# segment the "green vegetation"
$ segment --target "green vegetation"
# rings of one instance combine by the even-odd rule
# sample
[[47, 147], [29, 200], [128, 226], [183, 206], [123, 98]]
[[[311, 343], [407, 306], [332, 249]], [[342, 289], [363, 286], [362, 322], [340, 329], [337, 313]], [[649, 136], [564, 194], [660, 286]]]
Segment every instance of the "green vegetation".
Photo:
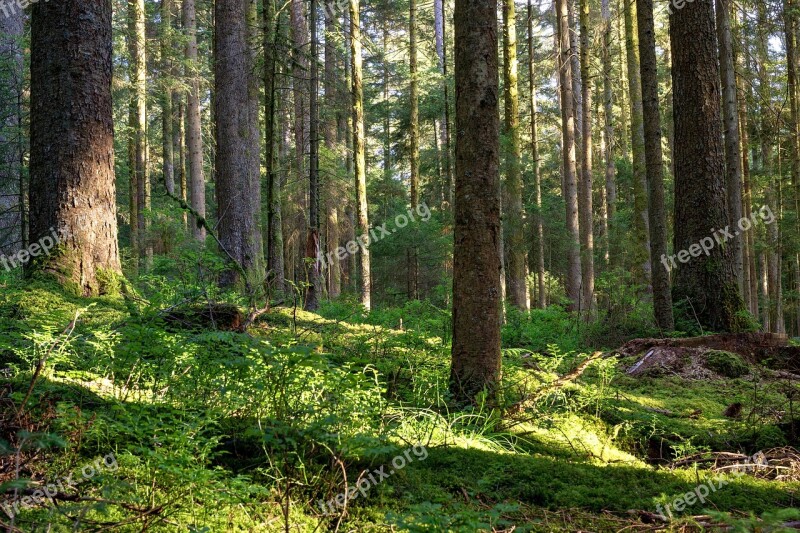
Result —
[[[740, 372], [744, 361], [719, 351], [708, 358], [724, 375], [735, 369], [740, 377], [715, 381], [692, 381], [677, 377], [633, 378], [622, 372], [633, 360], [599, 359], [578, 380], [536, 395], [586, 356], [573, 352], [584, 334], [558, 308], [534, 312], [529, 319], [511, 312], [504, 333], [504, 413], [484, 408], [455, 412], [448, 408], [448, 313], [422, 301], [365, 315], [345, 299], [325, 305], [319, 315], [292, 308], [274, 308], [243, 334], [172, 321], [168, 311], [203, 301], [197, 280], [166, 279], [158, 265], [133, 294], [78, 300], [51, 282], [4, 279], [0, 302], [0, 391], [2, 490], [27, 493], [75, 473], [81, 484], [57, 494], [54, 502], [21, 507], [14, 526], [24, 531], [112, 528], [119, 531], [266, 531], [330, 529], [369, 531], [473, 531], [514, 528], [518, 531], [617, 530], [645, 519], [662, 505], [717, 475], [701, 463], [670, 469], [661, 466], [678, 457], [721, 450], [747, 452], [796, 443], [796, 438], [776, 424], [774, 411], [785, 408], [797, 385], [767, 380], [756, 372]], [[767, 519], [794, 501], [798, 484], [749, 475], [728, 477], [730, 483], [664, 527], [677, 529], [705, 510], [729, 511], [715, 519], [753, 523], [750, 515]], [[425, 459], [411, 455], [406, 465], [346, 504], [325, 515], [320, 507], [383, 465], [387, 467], [413, 445], [426, 446]], [[117, 468], [100, 468], [87, 480], [80, 470], [113, 453]], [[729, 403], [742, 402], [742, 416], [732, 419], [722, 415]], [[39, 361], [45, 362], [26, 403], [25, 397]], [[544, 351], [532, 339], [552, 341]]]

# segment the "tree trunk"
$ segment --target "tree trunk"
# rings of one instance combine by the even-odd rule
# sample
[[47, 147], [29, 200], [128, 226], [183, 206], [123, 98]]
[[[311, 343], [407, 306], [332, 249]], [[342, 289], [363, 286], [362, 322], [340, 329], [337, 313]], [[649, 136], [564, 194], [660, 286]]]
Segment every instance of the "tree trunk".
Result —
[[319, 83], [318, 66], [317, 22], [317, 0], [310, 0], [309, 17], [311, 33], [311, 56], [309, 110], [310, 117], [309, 140], [310, 149], [309, 164], [309, 224], [306, 247], [307, 288], [305, 295], [304, 309], [308, 311], [317, 311], [319, 307], [319, 298], [322, 291], [321, 283], [322, 275], [322, 262], [319, 258], [320, 246], [320, 194], [319, 171], [319, 133], [318, 88]]
[[537, 307], [543, 310], [546, 306], [545, 273], [544, 258], [544, 240], [542, 218], [541, 164], [539, 153], [538, 128], [537, 91], [535, 80], [535, 57], [533, 31], [533, 11], [532, 0], [528, 0], [527, 8], [527, 40], [529, 59], [528, 67], [529, 73], [529, 91], [531, 114], [531, 157], [533, 161], [533, 184], [536, 208], [534, 215], [534, 261], [537, 280]]
[[152, 258], [152, 245], [148, 234], [150, 203], [150, 189], [147, 150], [147, 100], [145, 14], [144, 0], [128, 0], [128, 43], [130, 58], [130, 78], [132, 98], [132, 110], [131, 139], [134, 154], [132, 173], [135, 182], [136, 200], [136, 214], [138, 253], [144, 253], [148, 261]]
[[[353, 162], [355, 179], [357, 228], [355, 232], [358, 238], [363, 240], [367, 238], [369, 230], [366, 184], [365, 136], [364, 117], [363, 90], [360, 20], [360, 13], [359, 0], [349, 0], [350, 26], [352, 101], [353, 137]], [[371, 308], [371, 288], [370, 255], [368, 244], [364, 243], [359, 250], [361, 271], [360, 298], [361, 303], [368, 312]]]
[[[328, 294], [330, 298], [337, 298], [341, 292], [341, 270], [340, 259], [335, 252], [339, 244], [339, 199], [334, 178], [329, 178], [325, 181], [326, 189], [327, 217], [326, 228], [326, 243], [327, 249], [326, 260], [328, 271]], [[325, 12], [325, 24], [326, 34], [324, 51], [325, 55], [325, 67], [324, 98], [326, 107], [330, 110], [336, 109], [337, 104], [336, 49], [334, 43], [335, 22], [334, 17], [334, 2], [329, 0]], [[326, 116], [324, 134], [325, 147], [338, 166], [340, 160], [335, 156], [337, 137], [337, 126], [334, 114], [331, 112]]]
[[636, 27], [635, 0], [620, 0], [624, 3], [625, 37], [627, 60], [627, 72], [631, 111], [631, 141], [633, 161], [634, 223], [636, 242], [632, 256], [634, 261], [634, 278], [639, 285], [650, 286], [652, 267], [648, 204], [648, 189], [646, 169], [642, 90], [640, 76], [638, 37]]
[[24, 12], [16, 9], [11, 5], [11, 12], [0, 17], [0, 62], [3, 72], [3, 85], [0, 97], [0, 254], [10, 255], [25, 247], [24, 209], [25, 203], [24, 198], [22, 166], [23, 148], [22, 103], [25, 77], [23, 59]]
[[582, 96], [581, 100], [583, 111], [581, 174], [578, 198], [579, 202], [582, 280], [581, 289], [581, 310], [586, 321], [592, 317], [594, 306], [594, 250], [593, 227], [592, 170], [593, 147], [592, 138], [592, 84], [589, 70], [590, 66], [589, 49], [590, 36], [589, 19], [590, 13], [589, 0], [580, 0], [580, 67], [582, 83]]
[[746, 326], [741, 314], [743, 305], [736, 281], [731, 247], [716, 245], [706, 254], [696, 252], [701, 243], [713, 239], [709, 231], [727, 226], [728, 217], [721, 124], [721, 94], [712, 0], [697, 0], [670, 15], [671, 48], [673, 52], [673, 69], [675, 140], [675, 252], [686, 254], [677, 269], [674, 286], [674, 300], [684, 307], [689, 318], [697, 320], [703, 327], [719, 332], [736, 332]]
[[172, 0], [161, 0], [161, 63], [165, 86], [162, 97], [162, 170], [165, 187], [170, 194], [175, 194], [174, 156], [173, 145], [173, 134], [172, 81], [171, 77], [172, 71], [170, 54], [172, 53]]
[[567, 297], [570, 301], [569, 308], [572, 312], [578, 309], [581, 292], [581, 265], [579, 233], [578, 200], [576, 177], [577, 173], [575, 131], [575, 124], [572, 73], [570, 58], [572, 52], [569, 35], [570, 29], [567, 7], [567, 0], [555, 0], [559, 46], [558, 64], [560, 73], [559, 77], [561, 102], [562, 128], [563, 187], [566, 210], [566, 226], [570, 241], [567, 245], [567, 270], [565, 282]]
[[499, 110], [497, 16], [497, 0], [456, 0], [454, 17], [456, 86], [456, 164], [453, 299], [453, 335], [450, 389], [454, 397], [461, 402], [476, 401], [478, 394], [485, 390], [493, 398], [501, 377], [500, 325], [501, 317], [499, 244], [501, 231], [499, 187]]
[[[784, 6], [784, 22], [786, 50], [787, 74], [787, 87], [789, 95], [790, 119], [790, 149], [792, 194], [795, 214], [800, 216], [800, 120], [798, 116], [797, 55], [796, 14], [793, 0], [786, 0]], [[795, 252], [792, 262], [795, 273], [795, 291], [800, 290], [800, 256]], [[800, 232], [800, 218], [795, 222], [795, 230]]]
[[603, 0], [602, 6], [603, 28], [603, 41], [601, 54], [602, 58], [603, 83], [604, 128], [605, 150], [605, 182], [606, 214], [608, 221], [605, 236], [606, 241], [605, 246], [608, 264], [616, 259], [616, 254], [612, 254], [611, 247], [612, 241], [611, 234], [615, 226], [616, 202], [617, 195], [615, 178], [616, 174], [615, 152], [614, 147], [615, 138], [614, 129], [613, 94], [612, 82], [613, 70], [611, 55], [611, 20], [609, 4], [609, 0]]
[[[195, 5], [195, 0], [183, 0], [183, 26], [187, 36], [186, 55], [186, 74], [188, 85], [188, 93], [186, 115], [186, 140], [188, 160], [188, 168], [190, 188], [190, 205], [201, 217], [205, 217], [206, 212], [204, 171], [203, 166], [203, 152], [200, 109], [198, 47], [197, 42], [197, 31]], [[206, 237], [206, 232], [200, 220], [194, 220], [192, 224], [192, 234], [197, 241], [204, 242]]]
[[[722, 93], [725, 142], [726, 170], [726, 186], [728, 205], [729, 224], [733, 227], [742, 217], [742, 165], [740, 147], [737, 92], [733, 53], [733, 43], [730, 16], [730, 0], [715, 0], [716, 24], [719, 48], [719, 61]], [[743, 268], [743, 241], [745, 237], [739, 231], [730, 242], [734, 259], [734, 267], [740, 291], [743, 290], [744, 277]]]
[[507, 294], [511, 304], [523, 311], [529, 310], [529, 304], [526, 280], [527, 268], [523, 215], [523, 186], [521, 162], [521, 148], [519, 114], [516, 14], [514, 0], [503, 0], [503, 58], [505, 134], [508, 140], [505, 157], [506, 177], [504, 217], [505, 221], [505, 241], [508, 258], [507, 279]]
[[30, 267], [52, 273], [66, 286], [85, 296], [101, 294], [114, 288], [106, 283], [121, 272], [118, 247], [114, 173], [112, 103], [111, 87], [112, 73], [112, 8], [110, 0], [86, 0], [79, 2], [39, 2], [33, 6], [31, 42], [31, 154], [30, 165], [31, 187], [31, 215], [30, 240], [42, 245], [56, 233], [59, 241], [57, 252], [45, 257]]
[[237, 263], [238, 267], [224, 271], [219, 281], [222, 286], [232, 286], [242, 281], [250, 288], [262, 280], [262, 241], [259, 231], [260, 195], [258, 116], [258, 93], [255, 89], [253, 42], [250, 26], [255, 27], [251, 5], [250, 0], [218, 0], [215, 4], [215, 43], [214, 58], [216, 126], [216, 194], [220, 245], [227, 256]]
[[[417, 52], [417, 25], [416, 21], [417, 13], [416, 0], [409, 0], [409, 58], [410, 96], [410, 126], [409, 130], [410, 142], [410, 198], [411, 208], [415, 209], [419, 204], [420, 200], [419, 195], [420, 180], [419, 171], [419, 126]], [[419, 278], [417, 250], [413, 245], [408, 251], [408, 298], [413, 300], [418, 298], [418, 276]]]
[[[659, 261], [667, 257], [667, 228], [664, 196], [662, 140], [660, 122], [660, 110], [658, 92], [658, 81], [655, 32], [653, 12], [653, 0], [637, 0], [637, 13], [643, 112], [643, 123], [645, 138], [646, 180], [648, 184], [649, 199], [648, 214], [652, 257]], [[663, 265], [657, 263], [652, 271], [654, 314], [658, 327], [665, 332], [674, 330], [669, 270]]]

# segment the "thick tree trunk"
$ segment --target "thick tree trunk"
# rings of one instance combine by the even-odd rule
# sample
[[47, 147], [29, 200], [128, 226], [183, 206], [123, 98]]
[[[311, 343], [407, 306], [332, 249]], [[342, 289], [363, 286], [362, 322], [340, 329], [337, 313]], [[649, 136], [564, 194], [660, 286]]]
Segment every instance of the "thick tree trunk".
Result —
[[567, 297], [570, 301], [569, 309], [573, 311], [578, 309], [581, 292], [581, 267], [578, 208], [578, 196], [576, 178], [577, 173], [573, 87], [570, 57], [572, 53], [569, 34], [570, 28], [567, 7], [567, 0], [555, 0], [559, 46], [558, 64], [559, 70], [562, 128], [563, 187], [566, 211], [566, 226], [570, 242], [567, 243], [567, 270], [565, 282]]
[[533, 30], [533, 11], [532, 0], [528, 0], [527, 9], [527, 40], [529, 59], [528, 67], [529, 79], [529, 91], [531, 115], [531, 157], [533, 161], [533, 185], [536, 208], [533, 219], [534, 239], [534, 264], [537, 281], [537, 307], [543, 310], [546, 306], [546, 301], [544, 254], [544, 239], [542, 217], [541, 164], [539, 153], [537, 95], [537, 90], [535, 80], [535, 56]]
[[708, 233], [713, 229], [726, 228], [728, 217], [721, 124], [721, 94], [712, 0], [697, 0], [670, 15], [671, 48], [673, 52], [673, 68], [675, 139], [675, 252], [684, 256], [675, 276], [674, 295], [676, 303], [683, 306], [689, 318], [698, 320], [703, 327], [720, 332], [736, 332], [746, 326], [741, 314], [743, 305], [736, 281], [732, 251], [729, 246], [715, 245], [707, 254], [696, 252], [701, 243], [714, 238]]
[[453, 336], [450, 387], [453, 396], [460, 401], [475, 401], [478, 394], [485, 390], [493, 397], [501, 377], [500, 327], [501, 313], [499, 240], [501, 233], [499, 186], [499, 111], [497, 16], [497, 0], [456, 0], [454, 17], [456, 85], [459, 89], [456, 95], [456, 180], [453, 295]]
[[[357, 228], [355, 231], [357, 238], [366, 239], [369, 231], [367, 195], [366, 190], [364, 105], [363, 98], [362, 58], [361, 54], [362, 48], [360, 26], [360, 13], [359, 0], [350, 0], [349, 5], [350, 16], [351, 74], [352, 89], [353, 147], [353, 163], [355, 179]], [[369, 311], [371, 307], [371, 285], [370, 254], [369, 247], [365, 243], [359, 251], [361, 271], [360, 298], [361, 304]]]
[[[653, 13], [653, 0], [637, 0], [637, 13], [645, 143], [646, 172], [649, 196], [649, 225], [652, 257], [659, 261], [667, 256], [667, 228], [664, 196], [662, 140], [660, 122], [655, 32]], [[654, 313], [657, 325], [663, 331], [668, 332], [674, 329], [669, 271], [663, 264], [655, 264], [652, 274]]]
[[639, 285], [650, 286], [652, 266], [648, 205], [648, 190], [646, 168], [642, 91], [640, 75], [638, 36], [636, 26], [636, 7], [635, 0], [621, 0], [624, 4], [625, 40], [627, 59], [627, 72], [631, 111], [631, 141], [633, 161], [634, 225], [636, 244], [632, 255], [634, 262], [634, 278]]
[[526, 311], [530, 308], [526, 281], [527, 265], [523, 215], [523, 186], [521, 162], [521, 147], [519, 113], [517, 44], [516, 29], [516, 13], [514, 0], [503, 0], [503, 58], [505, 134], [508, 140], [505, 161], [506, 176], [505, 185], [506, 204], [504, 208], [505, 228], [505, 241], [507, 253], [507, 294], [511, 304], [518, 309]]
[[2, 91], [0, 95], [0, 254], [11, 255], [25, 246], [24, 210], [25, 206], [22, 179], [23, 132], [22, 123], [22, 105], [24, 77], [23, 48], [24, 13], [21, 9], [17, 10], [12, 8], [7, 16], [0, 16], [0, 63], [2, 67]]
[[[252, 287], [261, 282], [262, 273], [262, 241], [259, 230], [260, 192], [258, 117], [258, 93], [254, 89], [254, 74], [253, 36], [247, 22], [253, 17], [249, 0], [218, 0], [215, 4], [215, 51], [214, 55], [216, 127], [216, 191], [219, 237], [224, 253], [237, 263], [239, 268], [226, 270], [220, 278], [221, 286], [232, 286], [241, 281]], [[247, 279], [241, 279], [242, 270]]]
[[[183, 0], [183, 26], [187, 36], [186, 55], [186, 75], [188, 83], [188, 93], [186, 115], [186, 141], [188, 160], [188, 168], [190, 187], [190, 205], [201, 217], [205, 217], [206, 210], [205, 193], [205, 182], [203, 164], [203, 149], [201, 128], [198, 59], [197, 30], [196, 19], [195, 0]], [[206, 232], [200, 220], [193, 220], [192, 225], [192, 234], [197, 241], [204, 242], [206, 237]]]
[[31, 241], [43, 244], [55, 231], [60, 241], [58, 252], [45, 257], [31, 267], [55, 274], [66, 286], [85, 296], [101, 294], [110, 288], [104, 283], [120, 271], [115, 198], [111, 81], [112, 77], [112, 2], [105, 0], [86, 0], [79, 2], [42, 2], [33, 6], [31, 44], [31, 156], [30, 165], [31, 187]]
[[592, 317], [594, 306], [594, 258], [592, 176], [593, 153], [592, 130], [592, 79], [589, 71], [590, 67], [590, 36], [589, 19], [590, 13], [589, 0], [580, 0], [580, 67], [582, 83], [582, 99], [583, 115], [581, 173], [578, 198], [579, 202], [582, 282], [581, 289], [581, 310], [586, 321]]

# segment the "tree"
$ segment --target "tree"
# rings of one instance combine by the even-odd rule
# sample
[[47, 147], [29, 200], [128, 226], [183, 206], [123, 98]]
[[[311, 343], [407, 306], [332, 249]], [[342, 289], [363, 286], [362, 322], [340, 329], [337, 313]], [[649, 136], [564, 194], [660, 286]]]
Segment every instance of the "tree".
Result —
[[[417, 14], [416, 0], [409, 0], [409, 39], [410, 115], [409, 137], [410, 143], [410, 201], [412, 210], [419, 205], [420, 200], [419, 193], [420, 185], [419, 140], [418, 75], [417, 66], [418, 60], [417, 53], [417, 24], [416, 20]], [[408, 297], [413, 300], [418, 298], [418, 283], [419, 273], [417, 253], [417, 248], [412, 246], [407, 252], [408, 256]]]
[[582, 85], [582, 92], [581, 103], [583, 110], [581, 162], [581, 175], [578, 195], [580, 223], [579, 227], [581, 246], [581, 304], [580, 309], [587, 321], [591, 317], [594, 305], [594, 242], [593, 237], [592, 172], [593, 145], [592, 140], [592, 79], [589, 71], [590, 67], [589, 48], [590, 37], [589, 18], [590, 13], [589, 0], [580, 0], [580, 66]]
[[264, 0], [264, 51], [265, 55], [264, 70], [265, 104], [265, 150], [267, 181], [266, 186], [266, 202], [267, 206], [265, 251], [271, 287], [279, 296], [285, 292], [281, 204], [281, 179], [278, 173], [278, 164], [276, 150], [276, 144], [278, 90], [277, 85], [279, 71], [278, 46], [280, 31], [280, 17], [275, 8], [275, 0]]
[[[186, 76], [188, 84], [188, 92], [186, 114], [186, 147], [188, 154], [188, 163], [190, 198], [190, 204], [193, 210], [204, 218], [206, 213], [205, 190], [205, 182], [203, 164], [203, 149], [201, 128], [198, 51], [195, 0], [183, 0], [183, 27], [186, 33], [187, 40], [186, 49]], [[197, 241], [204, 242], [206, 237], [206, 230], [199, 219], [192, 222], [192, 234]]]
[[[337, 57], [334, 43], [335, 31], [334, 6], [333, 0], [328, 0], [325, 11], [325, 28], [326, 34], [324, 52], [325, 57], [324, 101], [329, 112], [325, 117], [323, 134], [325, 147], [338, 166], [339, 160], [334, 154], [336, 153], [337, 131], [336, 117], [333, 111], [337, 109], [337, 78], [336, 67]], [[341, 268], [339, 256], [334, 252], [339, 245], [339, 199], [337, 195], [335, 181], [329, 177], [325, 182], [327, 211], [326, 234], [325, 240], [327, 248], [326, 261], [329, 256], [328, 266], [328, 294], [330, 298], [337, 298], [341, 292]]]
[[616, 175], [616, 168], [614, 142], [615, 142], [613, 105], [612, 73], [613, 69], [611, 54], [611, 18], [609, 0], [602, 0], [602, 13], [603, 25], [601, 55], [602, 60], [603, 82], [604, 137], [605, 151], [605, 230], [604, 234], [606, 262], [611, 262], [611, 232], [614, 228], [613, 223], [616, 211], [617, 192], [615, 179]]
[[132, 121], [130, 125], [131, 131], [131, 175], [132, 181], [131, 192], [135, 194], [135, 221], [132, 213], [131, 224], [136, 223], [134, 257], [144, 252], [149, 264], [153, 251], [147, 231], [149, 226], [149, 215], [151, 196], [148, 168], [147, 121], [147, 101], [145, 13], [144, 0], [128, 0], [128, 47], [131, 60], [129, 72], [132, 96], [130, 117]]
[[497, 0], [456, 0], [454, 16], [455, 42], [456, 113], [456, 161], [453, 296], [453, 335], [450, 389], [455, 399], [466, 402], [474, 400], [481, 391], [495, 392], [501, 376], [500, 327], [501, 316], [499, 243], [501, 230], [499, 187], [499, 103], [497, 32]]
[[311, 60], [309, 106], [310, 121], [309, 140], [310, 147], [309, 166], [309, 224], [306, 247], [307, 285], [305, 296], [304, 309], [310, 311], [317, 311], [319, 307], [319, 296], [321, 292], [321, 276], [322, 262], [319, 258], [320, 244], [320, 194], [319, 171], [319, 140], [318, 87], [319, 83], [318, 68], [317, 29], [317, 0], [311, 0], [309, 14], [311, 33]]
[[518, 309], [525, 311], [529, 310], [529, 299], [526, 280], [527, 272], [527, 258], [524, 234], [523, 209], [523, 187], [521, 161], [521, 148], [519, 114], [516, 13], [514, 0], [503, 0], [503, 27], [504, 127], [507, 140], [505, 155], [506, 179], [505, 195], [506, 203], [504, 210], [508, 266], [506, 273], [507, 277], [508, 296], [512, 304]]
[[[648, 208], [650, 239], [652, 256], [658, 260], [667, 255], [667, 230], [664, 200], [663, 163], [660, 110], [658, 92], [658, 78], [656, 56], [655, 30], [653, 16], [653, 0], [637, 0], [637, 14], [643, 111], [644, 147], [649, 200]], [[657, 325], [664, 331], [670, 331], [674, 329], [669, 271], [662, 265], [656, 264], [652, 272], [652, 280], [654, 313]]]
[[[363, 240], [367, 238], [369, 230], [367, 197], [366, 190], [366, 169], [363, 88], [360, 21], [359, 0], [350, 0], [349, 5], [350, 18], [351, 74], [353, 160], [355, 180], [357, 229], [358, 237]], [[361, 277], [360, 292], [361, 304], [369, 311], [371, 307], [371, 290], [370, 255], [368, 244], [364, 243], [361, 247], [360, 254]]]
[[23, 115], [22, 104], [24, 75], [23, 48], [24, 13], [20, 8], [0, 17], [0, 85], [3, 89], [0, 93], [0, 253], [11, 254], [25, 247], [25, 209], [22, 164], [23, 148], [22, 144], [23, 134], [22, 123]]
[[161, 103], [162, 107], [162, 170], [165, 187], [170, 194], [174, 194], [175, 190], [174, 159], [173, 132], [172, 85], [173, 81], [171, 77], [172, 73], [171, 63], [172, 43], [172, 30], [171, 26], [172, 14], [172, 0], [161, 0], [161, 72], [165, 80]]
[[634, 221], [636, 244], [633, 254], [635, 279], [640, 285], [650, 286], [652, 265], [651, 259], [649, 233], [648, 192], [646, 169], [642, 93], [640, 74], [638, 37], [636, 27], [635, 0], [621, 0], [624, 4], [625, 38], [627, 63], [627, 73], [630, 97], [631, 119], [631, 142], [633, 162], [634, 194]]
[[543, 310], [546, 306], [545, 273], [544, 260], [544, 238], [541, 212], [542, 208], [541, 173], [541, 163], [539, 153], [537, 97], [535, 80], [533, 24], [533, 13], [532, 0], [528, 0], [527, 9], [527, 33], [529, 61], [528, 65], [529, 73], [529, 91], [531, 114], [531, 157], [533, 161], [533, 184], [536, 208], [534, 215], [534, 263], [537, 281], [537, 307]]
[[[237, 263], [238, 267], [226, 270], [220, 280], [222, 286], [231, 286], [241, 281], [247, 283], [260, 282], [262, 259], [262, 242], [259, 230], [260, 196], [259, 148], [258, 123], [258, 95], [251, 88], [255, 74], [251, 32], [248, 22], [250, 4], [249, 0], [218, 0], [215, 4], [214, 103], [216, 111], [216, 195], [220, 246], [228, 257]], [[243, 272], [247, 279], [240, 279]]]
[[112, 8], [109, 0], [87, 0], [79, 2], [41, 2], [33, 6], [31, 38], [31, 77], [30, 238], [35, 243], [56, 232], [60, 241], [58, 253], [45, 257], [31, 268], [52, 273], [65, 285], [85, 296], [101, 294], [110, 288], [103, 282], [121, 273], [118, 247], [114, 172], [111, 82], [112, 78]]
[[[738, 112], [738, 102], [733, 50], [733, 43], [730, 16], [730, 0], [715, 0], [716, 24], [719, 48], [719, 60], [723, 105], [726, 171], [726, 186], [728, 205], [728, 219], [731, 226], [735, 225], [742, 217], [742, 161], [741, 157]], [[744, 236], [736, 234], [730, 243], [734, 259], [734, 267], [740, 291], [743, 290], [744, 276], [743, 242]]]
[[559, 47], [558, 61], [562, 124], [562, 156], [563, 188], [566, 211], [566, 227], [570, 240], [567, 245], [567, 269], [565, 283], [567, 296], [570, 301], [570, 310], [577, 310], [580, 301], [581, 265], [579, 231], [578, 196], [576, 178], [577, 172], [575, 132], [575, 113], [573, 91], [572, 68], [570, 58], [572, 51], [569, 34], [570, 29], [567, 0], [556, 0], [557, 35]]
[[[672, 74], [674, 97], [675, 146], [675, 230], [674, 249], [677, 253], [694, 251], [701, 241], [710, 237], [709, 232], [713, 229], [726, 228], [728, 217], [721, 123], [721, 94], [712, 0], [697, 0], [670, 14], [670, 33], [673, 58]], [[741, 314], [743, 306], [735, 275], [732, 249], [726, 246], [713, 246], [708, 254], [694, 255], [677, 265], [673, 292], [674, 300], [705, 328], [721, 332], [738, 331], [744, 326]]]

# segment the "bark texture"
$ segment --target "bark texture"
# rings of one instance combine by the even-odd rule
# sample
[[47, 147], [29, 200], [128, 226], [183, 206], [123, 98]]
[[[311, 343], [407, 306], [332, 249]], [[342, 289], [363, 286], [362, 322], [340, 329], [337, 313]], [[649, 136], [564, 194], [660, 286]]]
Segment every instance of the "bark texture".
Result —
[[[662, 142], [658, 85], [655, 31], [653, 13], [653, 0], [637, 0], [637, 15], [640, 57], [646, 170], [649, 198], [649, 226], [652, 257], [658, 262], [667, 255], [667, 227], [664, 195]], [[670, 331], [674, 329], [669, 271], [662, 264], [656, 264], [652, 272], [652, 281], [655, 322], [663, 331]]]
[[497, 4], [495, 0], [456, 0], [454, 17], [455, 37], [456, 117], [456, 161], [452, 361], [450, 383], [451, 392], [459, 401], [473, 401], [481, 391], [487, 390], [492, 396], [501, 377], [500, 329], [501, 321], [500, 263], [499, 250], [501, 229], [499, 187], [499, 114]]
[[[712, 0], [697, 0], [670, 15], [671, 48], [673, 52], [673, 69], [675, 140], [675, 230], [674, 249], [676, 253], [688, 252], [712, 231], [728, 226], [728, 217], [722, 133], [720, 82]], [[683, 307], [689, 319], [695, 319], [705, 328], [719, 332], [736, 332], [744, 326], [741, 314], [743, 304], [736, 280], [731, 247], [716, 245], [707, 256], [703, 253], [679, 264], [676, 272], [673, 294], [675, 302]]]
[[31, 45], [31, 219], [30, 236], [33, 243], [55, 232], [61, 241], [58, 252], [46, 257], [31, 267], [54, 273], [63, 283], [85, 296], [101, 294], [109, 287], [104, 282], [120, 271], [115, 196], [111, 84], [112, 68], [111, 2], [106, 0], [87, 0], [79, 2], [60, 2], [38, 3], [33, 7]]
[[[218, 0], [215, 4], [215, 53], [214, 57], [216, 126], [216, 192], [219, 238], [225, 253], [241, 267], [249, 282], [259, 282], [262, 272], [262, 240], [259, 232], [260, 192], [257, 92], [253, 91], [254, 60], [248, 19], [251, 3], [247, 0]], [[230, 286], [240, 281], [241, 272], [237, 269], [228, 269], [219, 280], [223, 286]]]

